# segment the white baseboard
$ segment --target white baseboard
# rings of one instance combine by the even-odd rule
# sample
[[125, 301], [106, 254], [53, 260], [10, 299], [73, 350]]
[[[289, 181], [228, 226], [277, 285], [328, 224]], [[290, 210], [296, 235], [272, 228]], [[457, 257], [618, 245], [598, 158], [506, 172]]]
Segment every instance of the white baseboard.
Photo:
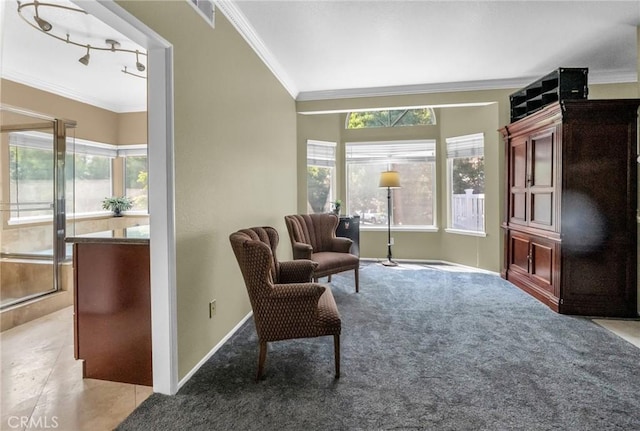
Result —
[[242, 326], [248, 319], [252, 317], [253, 313], [252, 310], [215, 346], [178, 382], [178, 390], [213, 356]]
[[[442, 264], [460, 267], [465, 268], [469, 270], [473, 270], [481, 273], [485, 273], [499, 276], [501, 272], [497, 272], [453, 262], [443, 260], [413, 259], [400, 259], [394, 258], [393, 260], [399, 263], [419, 264], [432, 265]], [[374, 263], [381, 262], [386, 259], [378, 258], [360, 258], [361, 261], [370, 262]]]

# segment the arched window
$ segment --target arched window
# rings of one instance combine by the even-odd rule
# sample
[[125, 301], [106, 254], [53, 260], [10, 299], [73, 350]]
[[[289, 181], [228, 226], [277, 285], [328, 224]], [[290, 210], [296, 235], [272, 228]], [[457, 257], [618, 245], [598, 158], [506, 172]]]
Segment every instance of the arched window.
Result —
[[387, 127], [413, 126], [420, 125], [436, 125], [436, 120], [435, 113], [432, 108], [420, 108], [418, 109], [377, 110], [375, 111], [351, 112], [347, 115], [346, 122], [346, 129], [352, 129]]

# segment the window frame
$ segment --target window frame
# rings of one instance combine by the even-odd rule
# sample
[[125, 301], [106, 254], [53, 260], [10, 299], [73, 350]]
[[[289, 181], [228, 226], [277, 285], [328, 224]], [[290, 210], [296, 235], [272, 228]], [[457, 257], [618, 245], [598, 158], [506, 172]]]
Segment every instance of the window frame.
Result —
[[[115, 159], [120, 157], [124, 159], [128, 155], [144, 155], [148, 157], [148, 145], [142, 144], [121, 146], [76, 138], [69, 137], [67, 141], [66, 157], [72, 156], [75, 160], [76, 155], [83, 155], [101, 156], [110, 158], [109, 168], [110, 190], [110, 195], [114, 194], [114, 169], [113, 164]], [[21, 131], [9, 133], [8, 148], [13, 146], [51, 151], [51, 134], [34, 131]], [[50, 222], [51, 217], [47, 215], [31, 216], [13, 218], [9, 217], [5, 222], [8, 226], [18, 225], [39, 224]], [[111, 216], [111, 211], [104, 210], [76, 213], [74, 204], [73, 212], [67, 212], [66, 216], [67, 220], [73, 220], [96, 217]], [[15, 142], [11, 138], [13, 134], [25, 137], [29, 141]], [[128, 211], [124, 214], [148, 214], [148, 207], [146, 211]], [[13, 198], [10, 193], [9, 199]], [[125, 170], [123, 165], [123, 176]]]
[[[122, 174], [123, 194], [126, 194], [127, 186], [126, 182], [127, 168], [126, 164], [127, 160], [127, 157], [139, 157], [144, 156], [147, 160], [147, 175], [149, 170], [148, 157], [148, 146], [145, 144], [134, 144], [132, 145], [128, 145], [118, 146], [117, 151], [118, 157], [122, 159]], [[148, 194], [148, 188], [147, 190], [147, 206], [145, 210], [139, 210], [132, 209], [125, 212], [126, 214], [139, 215], [149, 215]]]
[[[330, 189], [327, 203], [329, 206], [328, 211], [331, 211], [331, 203], [336, 201], [338, 196], [337, 183], [337, 142], [308, 139], [306, 143], [307, 155], [306, 161], [307, 175], [306, 177], [307, 181], [306, 186], [307, 206], [308, 210], [310, 206], [309, 199], [308, 168], [311, 166], [325, 168], [330, 168], [332, 173], [330, 183]], [[333, 159], [330, 158], [331, 154], [326, 155], [318, 153], [314, 153], [314, 151], [309, 151], [315, 146], [320, 148], [324, 147], [332, 149], [327, 153], [332, 153]], [[319, 160], [325, 161], [323, 163], [309, 163]]]
[[[444, 232], [455, 234], [482, 237], [486, 237], [486, 194], [483, 193], [484, 206], [482, 231], [462, 229], [453, 227], [453, 163], [454, 159], [459, 158], [484, 157], [485, 138], [484, 133], [476, 133], [471, 134], [445, 138], [446, 154], [446, 194], [447, 216], [447, 226]], [[452, 156], [451, 152], [456, 150], [468, 154], [463, 156]], [[482, 150], [478, 151], [479, 146], [478, 141], [482, 140], [481, 149]], [[454, 146], [458, 146], [458, 148], [450, 148]]]
[[[432, 151], [432, 155], [428, 155], [422, 162], [430, 163], [432, 172], [431, 179], [432, 184], [431, 191], [432, 219], [432, 224], [400, 225], [391, 224], [391, 230], [396, 231], [431, 232], [438, 232], [438, 196], [437, 153], [438, 143], [436, 138], [426, 138], [424, 139], [410, 140], [370, 141], [363, 142], [357, 141], [345, 143], [345, 155], [344, 160], [345, 174], [346, 200], [345, 204], [348, 211], [353, 214], [353, 209], [351, 208], [350, 195], [349, 173], [350, 155], [349, 147], [354, 146], [364, 146], [371, 145], [375, 146], [414, 145], [427, 144], [426, 152]], [[412, 162], [418, 162], [420, 157], [403, 157], [394, 157], [374, 156], [368, 159], [370, 163], [377, 162], [385, 163], [385, 169], [389, 169], [395, 164]], [[375, 225], [366, 225], [361, 222], [360, 226], [361, 230], [368, 230], [375, 231], [388, 229], [387, 224]], [[354, 164], [368, 164], [363, 159], [358, 162], [350, 162]], [[403, 183], [402, 174], [400, 180], [401, 186]], [[379, 178], [375, 178], [376, 184]]]
[[[401, 107], [391, 108], [371, 109], [353, 110], [346, 113], [344, 128], [347, 130], [361, 130], [365, 129], [388, 128], [417, 127], [428, 127], [437, 125], [437, 120], [435, 111], [432, 107], [426, 106], [421, 107], [413, 107], [405, 108]], [[405, 111], [405, 113], [397, 119], [393, 124], [387, 125], [382, 124], [380, 125], [370, 125], [362, 127], [351, 128], [349, 126], [351, 115], [355, 113], [359, 114], [374, 113], [390, 112], [393, 111]], [[428, 110], [430, 113], [431, 123], [427, 124], [397, 124], [408, 111], [417, 111], [419, 110]]]

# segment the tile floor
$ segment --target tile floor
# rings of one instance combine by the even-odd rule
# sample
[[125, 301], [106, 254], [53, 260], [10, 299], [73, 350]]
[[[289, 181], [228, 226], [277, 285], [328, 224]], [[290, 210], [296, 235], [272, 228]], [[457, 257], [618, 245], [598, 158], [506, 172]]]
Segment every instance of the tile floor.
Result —
[[0, 333], [0, 348], [2, 372], [1, 383], [1, 430], [31, 430], [54, 429], [62, 431], [101, 431], [112, 430], [152, 393], [151, 387], [82, 378], [82, 362], [74, 360], [73, 317], [73, 306], [59, 311]]
[[622, 338], [640, 348], [640, 320], [636, 319], [635, 320], [625, 319], [612, 319], [593, 319], [594, 322], [617, 334]]
[[[62, 431], [103, 431], [112, 430], [152, 393], [152, 388], [143, 386], [88, 379], [82, 379], [82, 363], [73, 358], [73, 308], [69, 307], [55, 313], [0, 333], [0, 344], [2, 371], [1, 394], [2, 430], [33, 430], [54, 429]], [[596, 323], [610, 330], [640, 348], [640, 320], [616, 319], [594, 319]]]

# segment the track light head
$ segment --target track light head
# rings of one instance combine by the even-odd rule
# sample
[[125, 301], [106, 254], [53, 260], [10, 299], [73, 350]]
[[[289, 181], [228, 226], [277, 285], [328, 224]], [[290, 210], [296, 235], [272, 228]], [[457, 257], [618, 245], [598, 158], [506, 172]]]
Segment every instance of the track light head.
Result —
[[81, 63], [86, 66], [89, 64], [90, 58], [90, 47], [91, 46], [87, 45], [87, 53], [78, 60]]
[[35, 17], [34, 15], [34, 19], [42, 31], [47, 32], [48, 32], [52, 29], [52, 25], [47, 21], [43, 19], [36, 15]]
[[52, 24], [45, 20], [39, 17], [38, 12], [38, 6], [40, 4], [36, 1], [34, 1], [34, 5], [35, 13], [34, 19], [38, 25], [41, 30], [45, 32], [49, 32], [52, 28]]
[[141, 72], [145, 71], [146, 67], [141, 63], [139, 61], [139, 53], [136, 49], [136, 66], [137, 70]]

